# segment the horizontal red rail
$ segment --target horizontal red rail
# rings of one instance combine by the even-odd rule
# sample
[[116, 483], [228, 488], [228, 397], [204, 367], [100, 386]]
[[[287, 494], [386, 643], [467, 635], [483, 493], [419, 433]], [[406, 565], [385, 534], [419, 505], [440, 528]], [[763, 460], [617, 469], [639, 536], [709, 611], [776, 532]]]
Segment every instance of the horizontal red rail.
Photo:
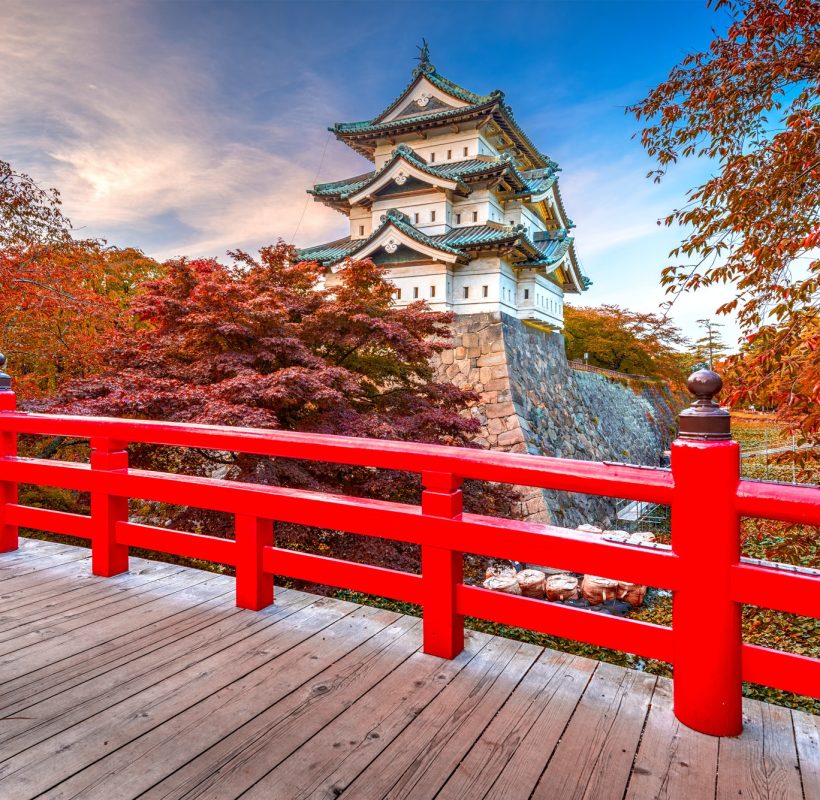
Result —
[[384, 596], [401, 601], [420, 605], [424, 602], [423, 581], [419, 575], [306, 553], [274, 547], [264, 547], [263, 568], [268, 573], [326, 585], [344, 588], [359, 592]]
[[[729, 441], [679, 441], [673, 444], [672, 470], [399, 442], [239, 428], [0, 411], [0, 551], [16, 548], [17, 526], [91, 538], [94, 573], [108, 575], [127, 570], [129, 546], [235, 566], [238, 605], [259, 609], [273, 600], [271, 575], [297, 578], [423, 605], [425, 651], [452, 657], [460, 650], [465, 615], [633, 653], [675, 664], [676, 714], [687, 724], [710, 733], [737, 733], [740, 726], [740, 679], [820, 697], [820, 660], [745, 644], [740, 639], [740, 603], [817, 617], [820, 606], [820, 575], [740, 559], [738, 519], [740, 515], [820, 525], [820, 489], [739, 480], [737, 444]], [[129, 469], [126, 447], [131, 443], [212, 449], [421, 473], [424, 490], [421, 506], [216, 479]], [[672, 548], [630, 546], [584, 532], [462, 512], [460, 485], [464, 478], [627, 498], [672, 506]], [[540, 564], [674, 590], [674, 626], [669, 628], [464, 585], [461, 573], [463, 552]], [[274, 547], [272, 526], [278, 521], [406, 542], [422, 547], [422, 575], [418, 575]], [[127, 502], [131, 497], [234, 514], [236, 541], [129, 522]], [[17, 434], [68, 436], [91, 440], [91, 464], [19, 458], [13, 440]], [[15, 499], [17, 484], [45, 485], [91, 493], [91, 517], [22, 506]], [[709, 582], [710, 592], [691, 586], [693, 573]], [[0, 391], [0, 409], [9, 405]]]
[[116, 542], [121, 544], [164, 553], [234, 566], [237, 562], [235, 543], [227, 539], [199, 534], [193, 534], [176, 530], [126, 522], [117, 522], [116, 527]]
[[499, 518], [468, 514], [453, 518], [424, 516], [420, 507], [391, 502], [206, 478], [140, 471], [95, 473], [85, 464], [29, 459], [2, 458], [0, 462], [0, 482], [15, 477], [17, 481], [90, 492], [93, 486], [109, 495], [178, 504], [231, 513], [237, 509], [262, 518], [391, 539], [415, 544], [436, 546], [445, 541], [448, 548], [498, 558], [550, 564], [557, 568], [606, 574], [618, 574], [625, 580], [666, 588], [677, 588], [677, 557], [670, 551], [627, 547], [594, 534]]
[[92, 538], [91, 520], [88, 516], [53, 510], [24, 506], [16, 504], [8, 504], [5, 508], [5, 516], [7, 524], [87, 539]]
[[320, 434], [308, 434], [268, 430], [107, 418], [94, 418], [8, 412], [3, 415], [2, 430], [21, 434], [59, 435], [90, 439], [99, 437], [123, 442], [233, 451], [251, 454], [283, 457], [415, 472], [432, 471], [456, 474], [464, 478], [602, 495], [617, 494], [622, 497], [664, 504], [670, 503], [673, 482], [670, 471], [630, 465], [611, 464], [421, 444]]

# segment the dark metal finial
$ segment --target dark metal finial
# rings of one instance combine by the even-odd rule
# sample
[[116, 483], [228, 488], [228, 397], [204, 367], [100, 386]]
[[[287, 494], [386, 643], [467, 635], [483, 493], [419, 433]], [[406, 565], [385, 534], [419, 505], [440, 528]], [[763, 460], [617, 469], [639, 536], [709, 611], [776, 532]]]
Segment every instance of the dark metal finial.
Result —
[[731, 440], [730, 422], [731, 418], [729, 412], [721, 408], [714, 398], [720, 391], [723, 384], [719, 374], [707, 369], [699, 369], [687, 378], [687, 388], [697, 398], [689, 408], [682, 411], [679, 417], [679, 438], [695, 440]]
[[429, 73], [435, 71], [435, 68], [430, 61], [429, 50], [429, 45], [424, 37], [420, 46], [416, 46], [419, 52], [418, 58], [418, 66], [414, 69], [414, 74], [417, 75], [424, 72]]
[[12, 391], [12, 379], [4, 370], [7, 360], [4, 354], [0, 353], [0, 392]]

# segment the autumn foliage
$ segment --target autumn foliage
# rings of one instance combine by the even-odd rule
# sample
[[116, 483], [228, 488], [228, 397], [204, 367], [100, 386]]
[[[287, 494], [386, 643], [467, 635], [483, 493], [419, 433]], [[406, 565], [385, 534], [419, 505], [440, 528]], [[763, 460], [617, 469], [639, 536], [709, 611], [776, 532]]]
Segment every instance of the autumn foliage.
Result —
[[91, 375], [103, 367], [102, 353], [112, 334], [130, 326], [130, 315], [125, 311], [141, 280], [159, 275], [160, 265], [137, 250], [112, 248], [97, 240], [80, 240], [73, 237], [70, 223], [61, 213], [59, 195], [54, 191], [41, 190], [27, 175], [16, 172], [5, 162], [0, 161], [0, 328], [4, 352], [11, 358], [14, 366], [17, 393], [22, 399], [46, 396], [54, 393], [67, 380]]
[[[399, 309], [391, 301], [393, 287], [371, 261], [348, 261], [337, 274], [339, 282], [331, 291], [320, 287], [324, 269], [315, 263], [297, 263], [293, 249], [281, 243], [261, 250], [258, 258], [236, 251], [229, 266], [213, 260], [178, 260], [166, 263], [167, 275], [146, 285], [130, 307], [140, 323], [130, 334], [118, 336], [104, 354], [108, 369], [100, 375], [70, 385], [53, 407], [71, 413], [248, 426], [467, 446], [478, 424], [463, 412], [473, 396], [448, 382], [436, 382], [428, 359], [448, 345], [450, 314], [432, 312], [421, 302]], [[417, 502], [418, 478], [407, 474], [226, 453], [133, 448], [136, 464], [201, 474], [218, 474], [247, 481]], [[513, 497], [509, 492], [469, 489], [467, 502], [477, 510], [493, 512]]]
[[588, 364], [621, 372], [668, 380], [681, 385], [691, 371], [693, 358], [680, 350], [689, 343], [676, 326], [659, 314], [634, 312], [614, 305], [603, 305], [599, 307], [579, 307], [564, 305], [565, 326], [564, 333], [568, 359], [581, 360], [588, 354]]
[[729, 362], [731, 402], [764, 402], [774, 407], [805, 441], [820, 441], [820, 261], [817, 257], [820, 235], [820, 5], [814, 0], [717, 0], [713, 5], [733, 16], [727, 34], [714, 40], [707, 51], [687, 56], [658, 87], [630, 110], [646, 124], [641, 137], [647, 152], [658, 161], [658, 169], [649, 174], [659, 181], [671, 164], [685, 157], [710, 158], [715, 168], [711, 179], [689, 192], [686, 204], [662, 221], [667, 225], [679, 224], [687, 229], [687, 237], [672, 255], [687, 261], [666, 267], [662, 280], [672, 295], [726, 282], [735, 286], [736, 296], [717, 311], [723, 314], [735, 313], [747, 337], [743, 351]]

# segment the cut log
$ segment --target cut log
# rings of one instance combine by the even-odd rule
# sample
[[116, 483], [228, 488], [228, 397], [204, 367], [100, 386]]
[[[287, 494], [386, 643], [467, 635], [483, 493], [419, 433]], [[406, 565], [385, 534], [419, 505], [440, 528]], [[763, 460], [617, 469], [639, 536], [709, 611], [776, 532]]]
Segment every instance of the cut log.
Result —
[[516, 572], [515, 568], [507, 564], [495, 563], [486, 568], [485, 579], [489, 580], [490, 578], [499, 577], [516, 577]]
[[544, 572], [534, 569], [526, 569], [519, 572], [515, 576], [521, 590], [522, 595], [533, 598], [542, 599], [545, 597], [546, 589], [546, 576]]
[[626, 531], [619, 530], [605, 531], [603, 536], [609, 541], [621, 542], [631, 544], [640, 544], [654, 541], [655, 537], [651, 532], [638, 532], [630, 533]]
[[500, 592], [518, 595], [522, 593], [515, 576], [504, 576], [496, 576], [488, 578], [483, 584], [484, 588]]
[[642, 604], [646, 594], [647, 586], [643, 585], [626, 582], [618, 582], [618, 598], [623, 600], [633, 607], [637, 607]]
[[557, 601], [574, 600], [578, 598], [578, 579], [571, 575], [565, 573], [551, 576], [546, 580], [546, 596], [548, 600]]
[[600, 534], [604, 532], [602, 528], [592, 525], [584, 524], [577, 527], [576, 530], [584, 532], [595, 533]]
[[583, 598], [587, 600], [591, 605], [597, 605], [608, 600], [615, 599], [618, 595], [618, 581], [599, 576], [585, 575], [581, 584], [581, 591]]

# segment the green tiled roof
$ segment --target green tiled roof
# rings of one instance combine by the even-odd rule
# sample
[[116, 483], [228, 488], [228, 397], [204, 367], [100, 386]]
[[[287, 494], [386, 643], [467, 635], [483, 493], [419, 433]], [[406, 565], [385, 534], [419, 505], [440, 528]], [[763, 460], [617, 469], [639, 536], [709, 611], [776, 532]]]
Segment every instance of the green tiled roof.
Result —
[[487, 95], [480, 95], [466, 89], [438, 74], [433, 65], [428, 62], [424, 62], [414, 69], [412, 79], [404, 88], [398, 96], [390, 105], [374, 118], [373, 122], [379, 121], [396, 109], [403, 99], [422, 76], [435, 86], [444, 92], [471, 105], [480, 105], [489, 101], [495, 97], [504, 95], [498, 89]]
[[324, 264], [328, 264], [335, 263], [344, 259], [359, 246], [360, 240], [351, 240], [350, 235], [343, 238], [330, 242], [303, 249], [297, 251], [298, 258], [303, 261], [315, 261]]
[[530, 260], [522, 266], [548, 266], [556, 263], [566, 252], [572, 241], [571, 237], [540, 242], [534, 242], [527, 236], [523, 226], [512, 226], [480, 225], [455, 228], [444, 234], [428, 236], [410, 224], [406, 216], [395, 210], [391, 210], [386, 213], [383, 224], [367, 238], [352, 240], [348, 237], [299, 251], [298, 255], [301, 260], [317, 261], [329, 265], [353, 256], [381, 234], [388, 225], [392, 225], [417, 242], [466, 259], [470, 250], [513, 243], [529, 254]]
[[[400, 144], [393, 152], [393, 156], [378, 170], [335, 182], [318, 184], [307, 191], [318, 198], [327, 198], [335, 201], [343, 200], [357, 192], [375, 180], [401, 158], [429, 175], [459, 182], [467, 190], [461, 179], [470, 179], [504, 168], [518, 184], [520, 190], [515, 194], [522, 196], [543, 191], [546, 179], [541, 174], [552, 171], [545, 169], [522, 172], [517, 169], [512, 159], [497, 157], [491, 160], [483, 159], [471, 159], [435, 164], [430, 164], [405, 144]], [[530, 173], [534, 174], [532, 181], [527, 177]]]
[[335, 133], [376, 133], [386, 131], [418, 122], [436, 120], [445, 120], [452, 117], [456, 117], [480, 109], [485, 106], [491, 106], [497, 101], [494, 97], [482, 103], [472, 104], [466, 107], [452, 108], [426, 113], [422, 112], [413, 116], [404, 117], [384, 122], [373, 120], [367, 120], [345, 123], [337, 123], [328, 129]]

